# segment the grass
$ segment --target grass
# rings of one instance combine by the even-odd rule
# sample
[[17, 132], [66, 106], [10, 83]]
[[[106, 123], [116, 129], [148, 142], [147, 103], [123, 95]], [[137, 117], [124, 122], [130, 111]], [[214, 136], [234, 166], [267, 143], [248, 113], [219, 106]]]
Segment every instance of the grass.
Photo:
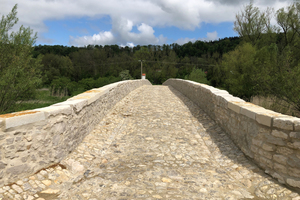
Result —
[[12, 108], [12, 110], [8, 110], [6, 113], [18, 112], [19, 111], [30, 110], [45, 107], [52, 105], [56, 103], [62, 102], [71, 97], [69, 96], [59, 97], [55, 96], [51, 96], [50, 93], [49, 89], [45, 88], [41, 89], [36, 90], [36, 94], [35, 99], [19, 102], [17, 103], [16, 107]]
[[297, 117], [300, 117], [300, 113], [293, 105], [286, 103], [286, 102], [275, 97], [269, 96], [270, 97], [256, 96], [251, 98], [251, 103], [253, 103], [260, 106], [274, 111], [280, 113]]

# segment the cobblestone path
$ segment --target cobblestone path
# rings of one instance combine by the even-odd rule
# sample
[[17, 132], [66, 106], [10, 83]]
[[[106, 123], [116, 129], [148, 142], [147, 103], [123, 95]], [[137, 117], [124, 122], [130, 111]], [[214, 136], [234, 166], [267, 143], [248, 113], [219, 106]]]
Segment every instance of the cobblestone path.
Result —
[[76, 200], [87, 199], [91, 200], [102, 199], [224, 199], [285, 199], [300, 200], [299, 194], [276, 182], [245, 157], [241, 151], [235, 146], [227, 136], [207, 115], [188, 99], [173, 89], [165, 86], [144, 86], [131, 93], [120, 102], [116, 106], [84, 140], [77, 149], [58, 165], [41, 171], [33, 176], [19, 181], [11, 186], [3, 187], [0, 192], [4, 198], [23, 199], [65, 199]]

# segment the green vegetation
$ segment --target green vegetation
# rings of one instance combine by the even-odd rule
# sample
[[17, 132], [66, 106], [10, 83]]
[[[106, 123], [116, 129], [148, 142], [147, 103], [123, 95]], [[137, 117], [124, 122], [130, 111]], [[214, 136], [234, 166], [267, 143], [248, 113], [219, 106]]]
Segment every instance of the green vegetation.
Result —
[[[268, 99], [271, 97], [287, 108], [280, 110], [288, 110], [293, 113], [292, 108], [300, 111], [300, 16], [300, 3], [296, 2], [286, 8], [282, 8], [276, 11], [270, 8], [264, 11], [260, 10], [250, 2], [241, 12], [237, 14], [233, 29], [241, 36], [206, 42], [202, 41], [190, 42], [183, 45], [171, 44], [128, 47], [121, 47], [117, 45], [89, 45], [85, 47], [50, 46], [46, 45], [33, 46], [36, 38], [31, 29], [22, 27], [18, 32], [9, 35], [8, 32], [17, 21], [15, 6], [10, 14], [1, 18], [0, 30], [0, 113], [16, 111], [22, 109], [31, 109], [35, 107], [23, 107], [27, 104], [33, 104], [38, 107], [54, 103], [93, 88], [101, 87], [117, 81], [135, 79], [141, 79], [141, 60], [143, 64], [143, 71], [152, 84], [161, 84], [169, 78], [176, 78], [187, 79], [207, 84], [227, 90], [232, 94], [249, 101], [255, 96]], [[49, 88], [47, 94], [42, 97], [39, 88]], [[272, 25], [271, 20], [276, 20], [278, 25]], [[41, 105], [35, 104], [36, 100], [40, 101]]]
[[[240, 34], [242, 41], [234, 50], [223, 55], [222, 61], [210, 71], [216, 86], [223, 87], [231, 93], [244, 99], [249, 101], [252, 97], [257, 95], [265, 97], [271, 96], [280, 101], [283, 101], [296, 110], [300, 111], [300, 49], [300, 19], [299, 15], [300, 9], [300, 3], [296, 2], [286, 8], [282, 8], [275, 12], [271, 9], [262, 12], [251, 3], [241, 12], [236, 15], [236, 20], [234, 29]], [[277, 23], [274, 27], [271, 24], [272, 16], [275, 16]]]
[[17, 32], [9, 32], [18, 21], [17, 14], [17, 5], [15, 5], [10, 13], [6, 16], [2, 16], [0, 24], [0, 113], [6, 112], [14, 107], [17, 101], [26, 100], [33, 97], [37, 86], [41, 83], [40, 69], [41, 67], [41, 57], [32, 58], [32, 46], [36, 39], [36, 35], [33, 35], [32, 29], [21, 26]]
[[[233, 38], [227, 38], [217, 41], [204, 42], [202, 41], [190, 42], [183, 45], [174, 44], [168, 45], [159, 45], [137, 46], [132, 48], [126, 47], [122, 47], [115, 45], [107, 45], [103, 46], [95, 45], [90, 45], [85, 47], [49, 46], [36, 46], [33, 54], [35, 57], [43, 55], [42, 63], [43, 63], [42, 71], [43, 83], [43, 87], [49, 87], [58, 81], [53, 81], [64, 76], [72, 82], [78, 83], [83, 79], [92, 79], [96, 80], [101, 77], [119, 77], [123, 80], [132, 78], [138, 80], [141, 76], [141, 59], [143, 63], [143, 72], [146, 73], [148, 79], [154, 84], [162, 84], [166, 79], [175, 77], [183, 79], [191, 73], [194, 68], [205, 71], [209, 70], [210, 65], [214, 65], [220, 61], [223, 54], [232, 50], [240, 43], [240, 38], [235, 37]], [[128, 72], [128, 77], [124, 79], [123, 75]]]
[[208, 81], [206, 77], [206, 73], [201, 69], [198, 69], [194, 68], [191, 73], [187, 76], [186, 75], [185, 79], [201, 83], [210, 85], [210, 81]]
[[63, 97], [52, 96], [50, 93], [49, 89], [39, 89], [35, 91], [35, 96], [34, 100], [20, 101], [16, 102], [15, 106], [8, 109], [6, 113], [16, 112], [18, 111], [27, 110], [45, 107], [49, 106], [53, 104], [61, 102], [66, 100], [70, 97], [67, 96]]

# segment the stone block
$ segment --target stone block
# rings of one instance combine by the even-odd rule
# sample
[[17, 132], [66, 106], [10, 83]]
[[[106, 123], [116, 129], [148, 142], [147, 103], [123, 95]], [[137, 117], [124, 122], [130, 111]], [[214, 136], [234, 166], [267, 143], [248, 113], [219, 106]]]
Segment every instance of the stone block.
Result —
[[230, 95], [229, 94], [226, 90], [215, 90], [214, 92], [213, 90], [213, 95], [218, 96]]
[[295, 187], [300, 188], [300, 180], [298, 179], [296, 179], [288, 178], [286, 182], [288, 183], [286, 184], [290, 184], [288, 185]]
[[262, 145], [262, 149], [264, 149], [266, 151], [270, 151], [271, 152], [275, 150], [277, 148], [275, 146], [267, 143], [265, 143]]
[[287, 146], [293, 149], [300, 149], [300, 142], [296, 141], [298, 142], [289, 142], [288, 141]]
[[266, 126], [271, 127], [272, 121], [272, 116], [266, 114], [262, 112], [258, 113], [256, 113], [255, 118], [258, 123]]
[[299, 118], [295, 118], [294, 121], [294, 127], [295, 131], [300, 131], [300, 119]]
[[275, 117], [273, 120], [273, 127], [274, 127], [286, 130], [291, 130], [292, 132], [293, 128], [293, 117], [284, 115], [283, 116]]
[[281, 131], [275, 130], [274, 129], [271, 133], [274, 137], [286, 139], [288, 138], [288, 135], [285, 133]]
[[292, 137], [290, 138], [300, 139], [300, 132], [290, 132], [289, 136]]
[[58, 105], [56, 106], [52, 106], [36, 109], [34, 110], [39, 111], [41, 111], [45, 113], [45, 117], [48, 118], [50, 116], [54, 116], [62, 114], [65, 115], [71, 115], [72, 113], [72, 109], [70, 105], [64, 105], [58, 106]]
[[289, 167], [288, 169], [288, 173], [291, 177], [295, 177], [300, 178], [300, 172], [299, 168], [293, 168]]
[[256, 116], [256, 121], [261, 124], [266, 126], [271, 127], [272, 125], [273, 118], [275, 118], [283, 115], [279, 113], [277, 113], [275, 112], [270, 110], [264, 109], [265, 110], [257, 111]]
[[79, 99], [75, 100], [67, 100], [67, 101], [55, 104], [52, 106], [64, 106], [68, 105], [70, 106], [77, 112], [81, 111], [83, 108], [83, 107], [87, 106], [88, 102], [88, 100], [84, 99]]
[[252, 144], [253, 144], [260, 147], [262, 145], [263, 141], [256, 139], [252, 139]]
[[283, 146], [286, 146], [286, 144], [283, 140], [282, 138], [278, 138], [270, 135], [271, 136], [266, 136], [266, 140], [269, 141], [267, 142], [275, 145]]
[[287, 174], [287, 170], [286, 166], [276, 163], [274, 163], [274, 169], [275, 171], [280, 173]]
[[271, 169], [273, 168], [273, 164], [272, 160], [266, 158], [262, 156], [260, 158], [261, 165], [262, 164], [267, 167]]
[[300, 170], [300, 159], [299, 159], [296, 157], [289, 157], [287, 160], [287, 164], [292, 167], [297, 168], [299, 168]]
[[253, 145], [251, 145], [251, 151], [255, 153], [257, 153], [259, 150], [259, 148]]
[[277, 179], [278, 179], [279, 182], [283, 184], [285, 183], [284, 178], [282, 176], [275, 172], [275, 173], [272, 174], [273, 177]]
[[228, 108], [233, 111], [239, 114], [241, 109], [241, 107], [239, 103], [240, 102], [235, 102], [229, 101], [228, 104]]
[[99, 90], [90, 90], [78, 95], [73, 97], [69, 99], [68, 100], [68, 101], [71, 100], [85, 99], [88, 100], [88, 105], [89, 105], [99, 99], [100, 97], [108, 92], [107, 90], [103, 90], [97, 89]]
[[291, 149], [286, 147], [277, 147], [276, 153], [277, 152], [279, 154], [286, 155], [287, 156], [292, 154], [295, 152]]
[[4, 128], [5, 123], [4, 125], [5, 119], [0, 119], [0, 130], [3, 126]]
[[273, 157], [272, 153], [271, 153], [267, 151], [263, 151], [265, 150], [261, 149], [257, 152], [262, 156], [264, 156], [264, 157], [269, 159], [270, 161]]
[[227, 110], [228, 106], [228, 101], [226, 97], [229, 96], [227, 97], [231, 96], [230, 97], [232, 96], [228, 94], [229, 95], [225, 94], [227, 95], [217, 96], [217, 101], [220, 103], [218, 105], [222, 108], [226, 108]]
[[242, 106], [241, 104], [241, 111], [240, 113], [245, 116], [254, 120], [255, 120], [256, 112], [258, 110], [260, 110], [264, 109], [251, 103], [246, 102], [246, 104], [245, 102]]
[[36, 122], [45, 120], [45, 114], [44, 112], [36, 111], [23, 111], [19, 112], [13, 113], [1, 115], [0, 118], [5, 118], [5, 129], [7, 129], [24, 125]]
[[228, 95], [230, 94], [226, 91], [227, 92], [223, 92], [223, 90], [221, 91], [214, 92], [214, 97], [213, 97], [215, 100], [217, 106], [220, 106], [220, 100], [224, 95]]
[[287, 156], [279, 155], [280, 154], [277, 154], [273, 155], [273, 160], [281, 164], [286, 165], [287, 159], [288, 159]]

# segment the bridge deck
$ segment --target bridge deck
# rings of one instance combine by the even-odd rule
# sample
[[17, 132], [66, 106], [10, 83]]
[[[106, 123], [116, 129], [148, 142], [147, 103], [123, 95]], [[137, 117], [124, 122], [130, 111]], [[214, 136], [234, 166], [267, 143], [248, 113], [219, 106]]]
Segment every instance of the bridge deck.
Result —
[[29, 188], [25, 191], [29, 196], [47, 199], [146, 199], [291, 199], [295, 200], [300, 199], [299, 194], [288, 189], [272, 179], [246, 158], [243, 154], [231, 141], [227, 136], [207, 115], [188, 99], [173, 89], [165, 86], [144, 86], [131, 93], [119, 103], [85, 139], [79, 147], [57, 166], [40, 172], [33, 176], [18, 183], [21, 189], [25, 190], [25, 186]]

